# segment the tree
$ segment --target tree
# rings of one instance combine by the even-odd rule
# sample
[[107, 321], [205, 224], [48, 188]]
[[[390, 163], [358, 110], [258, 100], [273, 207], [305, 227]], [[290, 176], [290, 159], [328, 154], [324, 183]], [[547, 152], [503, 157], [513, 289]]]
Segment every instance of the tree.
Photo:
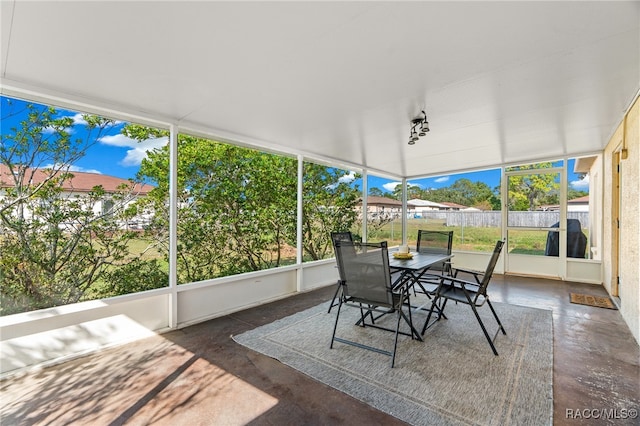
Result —
[[[423, 198], [424, 192], [419, 186], [408, 184], [407, 187], [407, 199]], [[393, 193], [386, 193], [386, 197], [398, 200], [402, 200], [402, 186], [403, 185], [399, 184], [394, 187]]]
[[[544, 173], [543, 171], [522, 175], [513, 175], [508, 177], [509, 205], [509, 210], [514, 211], [535, 211], [537, 207], [546, 204], [559, 204], [559, 182], [557, 182], [558, 173]], [[541, 170], [551, 167], [551, 163], [540, 163], [532, 165], [518, 167], [521, 170]]]
[[369, 188], [369, 196], [376, 196], [381, 197], [385, 196], [385, 193], [380, 189], [376, 187], [371, 187], [373, 188]]
[[[284, 261], [282, 254], [296, 223], [296, 161], [293, 159], [181, 134], [179, 138], [178, 175], [178, 254], [178, 283], [185, 283], [278, 266]], [[157, 212], [149, 229], [159, 249], [168, 261], [169, 149], [168, 145], [147, 154], [141, 165], [138, 178], [152, 181], [157, 185], [147, 199], [151, 209]], [[152, 129], [128, 124], [123, 130], [124, 134], [139, 141], [164, 134], [154, 134]]]
[[[297, 163], [295, 159], [181, 134], [178, 138], [178, 282], [183, 283], [280, 266], [294, 261], [291, 248], [296, 246], [297, 202]], [[352, 188], [341, 180], [345, 171], [304, 163], [303, 246], [305, 253], [314, 260], [324, 258], [331, 251], [330, 234], [332, 230], [349, 229], [356, 213], [354, 207], [357, 199]], [[168, 181], [169, 148], [165, 146], [150, 153], [140, 166], [139, 179], [152, 181], [157, 185], [148, 198], [151, 210], [158, 211], [149, 230], [163, 254], [168, 260]], [[152, 134], [150, 129], [139, 126], [128, 125], [122, 130], [127, 136], [139, 140], [166, 135], [166, 133]]]
[[[407, 185], [407, 199], [421, 199], [424, 192], [421, 188], [415, 185]], [[401, 192], [400, 194], [400, 198], [397, 199], [401, 199]]]
[[571, 188], [569, 188], [567, 194], [567, 200], [571, 200], [589, 195], [589, 191], [578, 190]]
[[303, 247], [305, 254], [315, 261], [333, 255], [333, 249], [330, 237], [331, 231], [342, 231], [352, 229], [357, 219], [357, 206], [361, 194], [357, 186], [352, 186], [339, 179], [346, 173], [342, 170], [328, 167], [305, 161], [303, 177]]
[[496, 192], [492, 190], [485, 182], [474, 182], [465, 178], [457, 179], [451, 186], [430, 190], [428, 193], [428, 200], [435, 202], [451, 202], [466, 206], [481, 206], [485, 207], [489, 204], [493, 206], [495, 197], [497, 197]]
[[489, 200], [485, 200], [483, 201], [482, 201], [473, 205], [473, 207], [474, 207], [482, 211], [489, 211], [493, 210], [493, 206], [491, 202]]
[[[119, 225], [130, 217], [131, 210], [126, 208], [133, 201], [135, 182], [123, 185], [114, 193], [107, 194], [102, 186], [96, 186], [85, 195], [73, 194], [69, 184], [74, 177], [72, 167], [114, 122], [101, 117], [85, 115], [87, 134], [86, 138], [74, 138], [71, 129], [73, 121], [70, 117], [57, 117], [56, 109], [15, 102], [4, 98], [3, 123], [15, 114], [28, 117], [16, 127], [3, 130], [0, 147], [1, 185], [3, 193], [0, 199], [0, 274], [2, 302], [1, 315], [71, 303], [86, 300], [88, 294], [100, 287], [103, 293], [111, 296], [119, 293], [108, 292], [110, 272], [132, 260], [127, 243], [136, 236]], [[113, 203], [109, 212], [94, 213], [94, 205], [108, 198]]]

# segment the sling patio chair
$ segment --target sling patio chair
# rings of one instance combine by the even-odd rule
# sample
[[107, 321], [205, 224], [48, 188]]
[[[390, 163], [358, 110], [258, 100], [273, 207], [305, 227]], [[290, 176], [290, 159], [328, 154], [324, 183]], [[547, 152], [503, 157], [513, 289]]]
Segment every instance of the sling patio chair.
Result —
[[[419, 253], [436, 254], [442, 254], [451, 255], [453, 235], [453, 231], [442, 231], [420, 230], [418, 232], [416, 251]], [[440, 282], [441, 275], [451, 275], [451, 264], [449, 260], [432, 265], [419, 279], [416, 283], [427, 296], [433, 295]]]
[[[457, 268], [453, 268], [451, 276], [442, 276], [440, 283], [434, 294], [434, 298], [432, 304], [432, 308], [428, 315], [422, 330], [423, 335], [429, 325], [430, 317], [436, 308], [439, 301], [444, 300], [439, 307], [440, 312], [444, 312], [448, 300], [462, 303], [470, 306], [494, 354], [499, 355], [493, 343], [499, 331], [506, 335], [506, 332], [495, 310], [490, 301], [487, 291], [494, 269], [505, 241], [497, 241], [492, 255], [485, 271], [483, 272], [474, 271]], [[489, 307], [499, 327], [493, 339], [490, 337], [484, 324], [478, 313], [477, 309], [486, 303]], [[460, 272], [468, 273], [474, 276], [475, 282], [463, 280], [457, 277]]]
[[[422, 339], [413, 326], [409, 301], [409, 292], [405, 286], [395, 291], [392, 288], [387, 242], [373, 243], [360, 243], [337, 241], [336, 246], [337, 261], [340, 271], [342, 288], [337, 311], [330, 348], [333, 348], [334, 342], [340, 342], [386, 355], [391, 357], [391, 367], [394, 368], [398, 338], [402, 334], [420, 340]], [[381, 349], [379, 344], [375, 346], [336, 336], [341, 312], [343, 307], [352, 307], [360, 309], [360, 319], [356, 324], [362, 327], [372, 327], [388, 331], [394, 332], [395, 336], [392, 350]], [[396, 315], [395, 328], [386, 327], [376, 323], [381, 317], [392, 314]], [[401, 319], [405, 321], [410, 327], [410, 332], [400, 330]]]
[[[337, 260], [336, 241], [349, 242], [353, 242], [353, 234], [349, 231], [343, 231], [339, 232], [331, 232], [331, 239], [334, 250], [334, 253]], [[339, 268], [339, 278], [336, 285], [336, 289], [329, 307], [327, 312], [330, 313], [332, 308], [338, 304], [338, 298], [342, 287], [341, 283], [344, 279], [341, 274]]]
[[[453, 231], [418, 230], [416, 249], [417, 253], [451, 255], [453, 235]], [[440, 283], [442, 275], [451, 275], [451, 264], [449, 260], [448, 261], [437, 263], [429, 267], [414, 283], [413, 289], [414, 293], [424, 293], [430, 300], [434, 295]], [[438, 320], [442, 316], [446, 319], [439, 305], [431, 305], [431, 309], [436, 311]]]

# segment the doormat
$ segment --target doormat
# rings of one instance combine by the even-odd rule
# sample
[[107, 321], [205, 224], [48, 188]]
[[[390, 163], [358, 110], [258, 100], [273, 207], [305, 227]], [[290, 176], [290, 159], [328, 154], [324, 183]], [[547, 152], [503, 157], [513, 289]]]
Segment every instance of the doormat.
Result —
[[570, 293], [570, 299], [571, 303], [578, 304], [586, 305], [596, 307], [611, 309], [617, 309], [609, 297], [596, 296], [584, 294], [574, 293]]

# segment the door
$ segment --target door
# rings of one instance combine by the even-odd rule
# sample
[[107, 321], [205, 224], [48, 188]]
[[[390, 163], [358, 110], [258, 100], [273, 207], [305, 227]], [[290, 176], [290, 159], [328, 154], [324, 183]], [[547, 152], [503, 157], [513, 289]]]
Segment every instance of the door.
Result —
[[621, 152], [617, 151], [612, 157], [613, 162], [612, 167], [613, 176], [612, 183], [612, 217], [613, 221], [612, 226], [612, 248], [611, 258], [612, 269], [611, 292], [611, 296], [619, 296], [619, 292], [620, 248], [621, 241], [620, 230], [621, 194], [621, 163], [620, 158]]
[[506, 207], [506, 233], [507, 237], [505, 265], [507, 273], [523, 275], [538, 275], [564, 278], [566, 265], [566, 232], [567, 228], [565, 200], [566, 196], [566, 181], [563, 161], [511, 167], [504, 171], [507, 185]]

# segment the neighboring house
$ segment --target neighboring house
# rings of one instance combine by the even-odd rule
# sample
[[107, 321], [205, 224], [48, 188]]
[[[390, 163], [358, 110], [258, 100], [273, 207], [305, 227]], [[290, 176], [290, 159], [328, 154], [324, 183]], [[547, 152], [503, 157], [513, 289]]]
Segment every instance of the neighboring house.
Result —
[[[585, 196], [581, 197], [570, 200], [567, 201], [567, 212], [589, 212], [589, 195]], [[560, 205], [542, 205], [537, 208], [538, 211], [560, 211]]]
[[[86, 196], [97, 186], [102, 186], [105, 192], [104, 198], [96, 202], [91, 208], [95, 215], [108, 214], [114, 206], [112, 195], [120, 191], [119, 188], [124, 185], [128, 186], [132, 184], [129, 180], [103, 174], [72, 171], [73, 177], [65, 181], [62, 186], [63, 191], [61, 197], [68, 199]], [[151, 185], [134, 183], [130, 195], [125, 201], [125, 207], [132, 204], [138, 199], [147, 195], [155, 187]], [[14, 187], [15, 181], [9, 168], [5, 165], [0, 165], [0, 200], [4, 197], [5, 193], [4, 189]], [[25, 177], [30, 179], [29, 185], [37, 185], [46, 181], [50, 176], [48, 171], [36, 169], [26, 169]], [[142, 229], [150, 220], [150, 214], [146, 213], [137, 216], [123, 225], [130, 229]], [[27, 218], [31, 217], [31, 212], [25, 210], [24, 214]]]
[[560, 210], [560, 206], [556, 204], [557, 205], [542, 205], [537, 207], [536, 210], [537, 211], [558, 211]]
[[440, 203], [434, 203], [433, 201], [423, 200], [418, 198], [414, 198], [414, 199], [407, 201], [415, 206], [416, 206], [416, 213], [419, 213], [423, 211], [427, 211], [448, 210], [450, 207]]
[[411, 212], [414, 217], [422, 217], [426, 213], [438, 211], [457, 211], [478, 210], [473, 208], [472, 208], [455, 203], [451, 202], [444, 202], [438, 203], [426, 200], [417, 199], [413, 199], [408, 201], [415, 206], [415, 210]]
[[[412, 199], [407, 201], [407, 211], [408, 217], [420, 218], [427, 213], [451, 211], [480, 211], [477, 209], [450, 202], [446, 202], [438, 203], [426, 200], [416, 199]], [[383, 214], [390, 215], [395, 218], [401, 217], [402, 211], [402, 202], [391, 198], [375, 196], [369, 196], [367, 199], [367, 208], [369, 217], [377, 217]]]
[[[367, 217], [374, 218], [384, 216], [395, 218], [398, 218], [402, 216], [402, 203], [401, 201], [385, 197], [375, 196], [367, 196]], [[411, 202], [407, 202], [407, 208], [410, 212], [415, 207]], [[358, 205], [361, 210], [362, 204], [362, 198]]]
[[449, 207], [448, 210], [459, 211], [482, 211], [479, 209], [474, 207], [470, 207], [451, 202], [443, 202], [439, 204], [442, 204]]
[[567, 201], [567, 212], [589, 212], [589, 195], [585, 196], [581, 197], [570, 200]]

